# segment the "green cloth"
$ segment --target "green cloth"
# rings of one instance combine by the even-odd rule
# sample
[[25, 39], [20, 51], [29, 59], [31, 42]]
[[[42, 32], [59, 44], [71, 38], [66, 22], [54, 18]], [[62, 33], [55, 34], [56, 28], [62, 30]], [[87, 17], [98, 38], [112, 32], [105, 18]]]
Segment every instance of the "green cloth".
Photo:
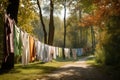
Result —
[[20, 36], [21, 32], [20, 30], [15, 24], [14, 29], [14, 48], [15, 56], [21, 56], [22, 50], [22, 45], [21, 34]]
[[59, 57], [62, 57], [62, 48], [59, 48], [58, 52], [59, 50], [59, 55], [58, 53]]

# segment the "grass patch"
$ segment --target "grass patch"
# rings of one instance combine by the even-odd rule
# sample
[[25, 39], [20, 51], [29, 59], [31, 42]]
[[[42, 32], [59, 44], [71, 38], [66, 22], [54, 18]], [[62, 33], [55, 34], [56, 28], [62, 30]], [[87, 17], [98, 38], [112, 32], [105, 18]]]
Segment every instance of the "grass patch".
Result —
[[94, 55], [90, 55], [90, 57], [88, 57], [88, 59], [86, 61], [87, 64], [94, 65], [98, 65], [98, 63], [96, 63]]
[[66, 64], [73, 63], [71, 61], [67, 62], [63, 62], [54, 61], [50, 62], [43, 64], [39, 63], [41, 62], [36, 62], [28, 64], [29, 65], [24, 66], [20, 64], [16, 64], [14, 69], [13, 69], [7, 73], [0, 75], [0, 80], [33, 80], [37, 78], [39, 78], [45, 75], [46, 74], [47, 74], [57, 69], [61, 66], [65, 65]]

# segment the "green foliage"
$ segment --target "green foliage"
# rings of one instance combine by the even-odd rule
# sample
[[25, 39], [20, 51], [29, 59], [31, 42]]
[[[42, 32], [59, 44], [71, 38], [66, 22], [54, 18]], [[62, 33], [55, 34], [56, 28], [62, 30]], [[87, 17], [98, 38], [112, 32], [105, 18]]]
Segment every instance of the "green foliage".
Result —
[[53, 45], [61, 47], [63, 46], [63, 30], [64, 32], [63, 28], [63, 24], [62, 20], [58, 17], [54, 17], [54, 22], [55, 28], [54, 41]]
[[[44, 42], [44, 34], [43, 30], [42, 25], [39, 19], [34, 19], [32, 22], [32, 26], [34, 27], [33, 32], [33, 33], [40, 41]], [[45, 22], [45, 26], [47, 33], [48, 36], [49, 24], [49, 19], [45, 17], [43, 17], [43, 21]], [[37, 17], [39, 17], [38, 15]]]
[[120, 42], [120, 16], [111, 16], [107, 22], [106, 27], [107, 28], [103, 30], [101, 34], [102, 36], [100, 41], [98, 45], [97, 43], [96, 52], [95, 56], [96, 54], [96, 60], [99, 62], [103, 64], [112, 65], [116, 65], [120, 64], [120, 44], [119, 46]]
[[82, 1], [78, 4], [81, 4], [81, 8], [82, 8], [84, 13], [90, 13], [96, 8], [93, 4], [93, 2], [92, 4], [93, 0], [80, 0]]
[[[54, 41], [53, 45], [56, 46], [61, 46], [62, 48], [63, 44], [63, 24], [60, 18], [55, 16], [54, 15], [54, 20], [55, 30]], [[44, 42], [43, 39], [44, 39], [44, 35], [41, 23], [39, 23], [41, 22], [37, 19], [33, 21], [32, 24], [34, 28], [33, 33], [40, 41]], [[48, 35], [49, 25], [49, 19], [45, 17], [43, 17], [43, 19], [45, 23], [47, 33]]]
[[91, 47], [91, 38], [92, 34], [91, 36], [91, 31], [90, 27], [82, 27], [78, 25], [78, 16], [76, 14], [78, 13], [75, 14], [74, 12], [74, 15], [70, 15], [70, 16], [67, 20], [67, 31], [66, 46], [69, 47], [74, 48], [87, 47]]
[[20, 3], [18, 14], [18, 26], [22, 27], [21, 28], [29, 33], [32, 33], [33, 29], [33, 27], [31, 23], [33, 20], [37, 18], [36, 15], [37, 13], [35, 11], [35, 7], [33, 6], [35, 6], [34, 2], [29, 1], [25, 0], [26, 1], [21, 0]]

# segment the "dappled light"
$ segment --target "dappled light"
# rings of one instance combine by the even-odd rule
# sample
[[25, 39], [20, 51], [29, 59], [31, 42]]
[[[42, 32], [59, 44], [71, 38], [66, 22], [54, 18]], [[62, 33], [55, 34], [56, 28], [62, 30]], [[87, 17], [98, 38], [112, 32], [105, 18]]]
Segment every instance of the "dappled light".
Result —
[[0, 80], [120, 80], [120, 23], [120, 0], [4, 0], [0, 0]]

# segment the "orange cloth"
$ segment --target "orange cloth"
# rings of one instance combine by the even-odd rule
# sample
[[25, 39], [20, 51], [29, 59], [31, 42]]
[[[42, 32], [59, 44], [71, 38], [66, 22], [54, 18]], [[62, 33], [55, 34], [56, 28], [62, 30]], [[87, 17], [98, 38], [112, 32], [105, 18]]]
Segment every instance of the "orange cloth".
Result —
[[30, 35], [29, 40], [30, 52], [30, 62], [34, 61], [34, 56], [35, 58], [34, 53], [35, 55], [34, 48], [34, 38], [31, 36]]

